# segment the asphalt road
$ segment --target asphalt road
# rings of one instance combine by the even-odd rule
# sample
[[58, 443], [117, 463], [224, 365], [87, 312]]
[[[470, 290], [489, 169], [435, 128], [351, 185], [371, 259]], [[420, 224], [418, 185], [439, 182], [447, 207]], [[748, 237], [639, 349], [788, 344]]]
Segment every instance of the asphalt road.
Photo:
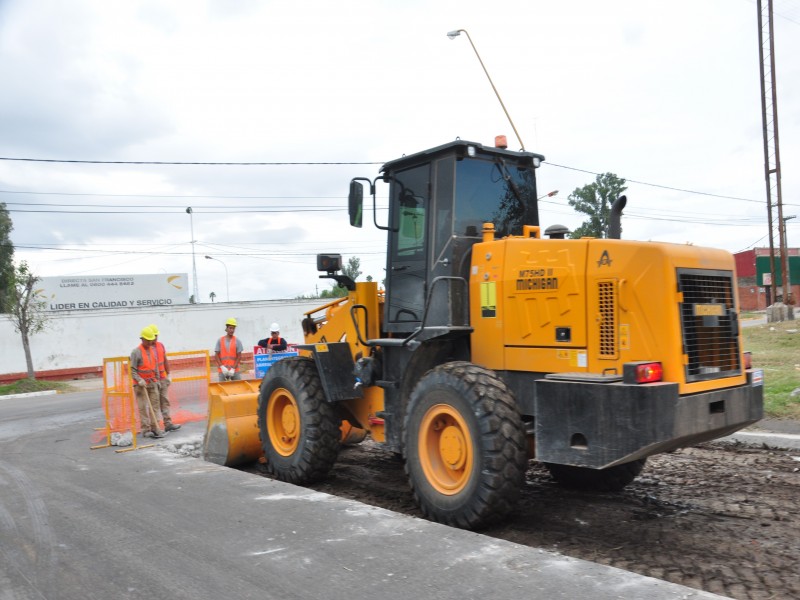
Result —
[[[720, 597], [623, 571], [447, 527], [171, 453], [159, 446], [118, 454], [113, 447], [91, 451], [93, 429], [102, 425], [99, 391], [29, 398], [0, 398], [0, 600], [173, 599], [364, 599], [577, 598], [703, 599]], [[199, 436], [203, 422], [188, 424], [165, 441]]]

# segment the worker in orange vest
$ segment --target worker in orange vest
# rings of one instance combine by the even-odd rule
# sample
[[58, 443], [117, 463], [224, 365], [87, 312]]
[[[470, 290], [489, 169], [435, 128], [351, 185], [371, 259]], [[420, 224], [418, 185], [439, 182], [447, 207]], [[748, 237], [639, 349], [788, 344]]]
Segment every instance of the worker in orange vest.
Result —
[[158, 387], [159, 395], [159, 402], [165, 432], [175, 431], [181, 428], [181, 425], [174, 423], [171, 418], [170, 405], [168, 391], [171, 383], [170, 366], [166, 350], [164, 344], [158, 340], [159, 330], [155, 323], [149, 326], [155, 336], [154, 347], [156, 348], [158, 363], [158, 367], [160, 378]]
[[130, 366], [140, 417], [141, 429], [144, 437], [162, 438], [164, 434], [160, 427], [161, 414], [159, 400], [159, 387], [160, 376], [157, 351], [154, 345], [155, 335], [149, 327], [145, 327], [140, 334], [140, 345], [133, 349], [130, 358]]
[[218, 381], [235, 380], [241, 380], [241, 374], [239, 369], [243, 348], [241, 341], [237, 339], [234, 333], [237, 326], [237, 322], [235, 318], [229, 318], [226, 322], [225, 330], [226, 334], [217, 341], [215, 347], [215, 359], [218, 369]]

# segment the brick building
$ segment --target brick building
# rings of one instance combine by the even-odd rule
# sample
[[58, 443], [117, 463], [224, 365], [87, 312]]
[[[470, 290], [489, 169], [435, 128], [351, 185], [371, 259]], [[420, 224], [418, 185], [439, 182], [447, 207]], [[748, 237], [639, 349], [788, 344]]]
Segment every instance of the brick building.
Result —
[[[767, 306], [767, 295], [763, 283], [763, 274], [769, 275], [769, 248], [757, 248], [734, 254], [738, 284], [740, 310], [764, 310]], [[790, 277], [793, 295], [796, 303], [800, 298], [800, 248], [788, 248]], [[780, 260], [777, 247], [776, 250], [776, 270], [780, 282]]]

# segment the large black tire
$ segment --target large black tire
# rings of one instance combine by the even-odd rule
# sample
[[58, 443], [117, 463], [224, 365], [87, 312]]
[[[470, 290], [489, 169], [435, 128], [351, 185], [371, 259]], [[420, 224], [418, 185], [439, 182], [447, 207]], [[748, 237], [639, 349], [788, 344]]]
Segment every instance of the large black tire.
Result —
[[569, 488], [603, 492], [611, 492], [621, 490], [629, 484], [640, 474], [646, 462], [645, 458], [600, 470], [581, 467], [548, 463], [544, 463], [551, 475], [557, 482]]
[[268, 472], [283, 481], [302, 485], [318, 481], [327, 475], [335, 462], [340, 446], [340, 419], [336, 416], [334, 408], [325, 401], [320, 379], [314, 360], [303, 357], [284, 359], [273, 364], [262, 381], [258, 406], [258, 426]]
[[421, 379], [411, 394], [404, 424], [404, 442], [405, 468], [417, 503], [426, 518], [449, 525], [467, 529], [477, 529], [501, 520], [513, 510], [519, 497], [527, 462], [524, 431], [521, 418], [512, 393], [494, 372], [467, 362], [451, 362], [434, 368]]

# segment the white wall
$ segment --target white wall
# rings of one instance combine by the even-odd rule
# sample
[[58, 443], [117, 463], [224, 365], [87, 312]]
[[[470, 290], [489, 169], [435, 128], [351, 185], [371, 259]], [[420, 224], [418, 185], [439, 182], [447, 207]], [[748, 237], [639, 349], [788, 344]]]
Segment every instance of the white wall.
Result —
[[[31, 337], [31, 350], [35, 371], [101, 366], [103, 358], [127, 356], [138, 343], [141, 328], [155, 323], [160, 331], [159, 338], [170, 352], [208, 349], [212, 353], [217, 339], [224, 335], [225, 321], [232, 316], [238, 320], [236, 335], [242, 342], [247, 353], [259, 340], [268, 336], [271, 322], [279, 322], [282, 336], [290, 343], [303, 343], [301, 322], [305, 312], [326, 304], [326, 299], [309, 300], [280, 300], [234, 303], [210, 303], [147, 308], [128, 308], [66, 311], [52, 314], [46, 330]], [[21, 339], [7, 315], [0, 315], [0, 374], [23, 373], [27, 371]]]

